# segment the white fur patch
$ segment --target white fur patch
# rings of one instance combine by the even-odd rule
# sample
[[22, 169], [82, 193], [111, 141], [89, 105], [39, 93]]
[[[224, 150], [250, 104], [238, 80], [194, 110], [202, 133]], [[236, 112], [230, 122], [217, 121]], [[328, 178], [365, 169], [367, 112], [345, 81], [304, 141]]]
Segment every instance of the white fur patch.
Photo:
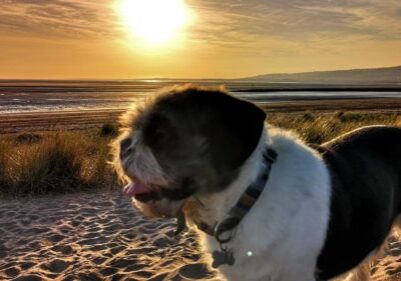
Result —
[[[125, 149], [131, 150], [120, 162], [120, 156], [119, 147], [117, 148], [115, 166], [118, 173], [125, 181], [129, 181], [137, 179], [146, 184], [153, 184], [159, 186], [168, 186], [169, 182], [168, 176], [166, 175], [153, 154], [150, 148], [142, 143], [142, 133], [139, 129], [133, 132], [130, 130], [120, 136], [119, 140], [115, 143], [120, 143], [120, 141], [127, 138], [131, 138], [132, 140], [131, 144]], [[133, 204], [143, 212], [145, 216], [152, 217], [164, 216], [165, 217], [175, 217], [184, 202], [180, 201], [175, 201], [173, 202], [167, 199], [156, 200], [143, 203], [132, 198]]]
[[[264, 164], [262, 159], [266, 145], [276, 151], [278, 155], [277, 160], [273, 165], [268, 182], [263, 192], [255, 204], [234, 231], [233, 239], [227, 246], [233, 250], [236, 261], [234, 266], [223, 265], [219, 268], [222, 274], [230, 281], [263, 281], [267, 280], [282, 281], [314, 281], [317, 258], [324, 244], [329, 218], [330, 192], [330, 182], [328, 170], [320, 156], [290, 133], [269, 127], [268, 132], [264, 131], [257, 147], [253, 153], [243, 166], [239, 176], [225, 191], [206, 195], [199, 198], [207, 208], [200, 210], [202, 218], [207, 218], [206, 222], [212, 223], [216, 221], [221, 221], [237, 201], [246, 188], [257, 176]], [[219, 246], [214, 238], [201, 233], [206, 247], [210, 251], [219, 250]]]
[[119, 138], [118, 142], [126, 138], [131, 138], [132, 140], [131, 144], [126, 149], [131, 151], [124, 157], [120, 161], [119, 156], [120, 155], [119, 151], [114, 153], [117, 155], [116, 165], [121, 167], [117, 171], [124, 177], [128, 176], [131, 179], [138, 179], [142, 182], [148, 184], [152, 184], [160, 186], [164, 186], [168, 185], [169, 180], [150, 149], [142, 143], [142, 133], [139, 129], [133, 132], [128, 131]]
[[123, 159], [122, 164], [125, 170], [128, 175], [132, 174], [134, 178], [135, 177], [141, 180], [141, 182], [154, 184], [164, 186], [168, 184], [167, 176], [166, 176], [152, 152], [147, 146], [142, 143], [142, 135], [141, 131], [136, 130], [131, 136], [132, 142], [128, 149], [133, 149], [129, 156]]

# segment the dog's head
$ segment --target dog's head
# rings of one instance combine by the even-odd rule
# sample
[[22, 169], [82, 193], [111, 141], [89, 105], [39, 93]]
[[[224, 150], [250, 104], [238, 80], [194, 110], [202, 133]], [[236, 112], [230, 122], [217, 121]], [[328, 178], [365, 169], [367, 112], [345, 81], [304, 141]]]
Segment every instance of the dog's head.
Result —
[[124, 130], [115, 145], [115, 163], [118, 172], [128, 183], [124, 191], [127, 195], [135, 197], [137, 204], [147, 216], [176, 216], [178, 211], [187, 198], [197, 194], [217, 192], [224, 190], [237, 176], [241, 166], [257, 146], [263, 127], [265, 113], [252, 103], [233, 97], [222, 89], [186, 86], [173, 88], [162, 93], [139, 108], [129, 111], [123, 119], [122, 123]]

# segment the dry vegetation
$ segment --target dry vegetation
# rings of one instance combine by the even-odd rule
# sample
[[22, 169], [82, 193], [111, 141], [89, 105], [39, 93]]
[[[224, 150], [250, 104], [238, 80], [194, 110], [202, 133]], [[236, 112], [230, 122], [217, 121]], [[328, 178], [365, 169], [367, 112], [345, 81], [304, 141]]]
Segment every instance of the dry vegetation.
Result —
[[293, 113], [289, 114], [285, 113], [275, 113], [268, 115], [268, 122], [273, 125], [295, 131], [300, 137], [308, 143], [319, 144], [323, 143], [337, 136], [363, 126], [372, 125], [390, 125], [397, 126], [401, 125], [401, 116], [397, 113], [373, 113], [345, 112], [341, 111], [329, 113], [315, 113], [309, 111], [302, 113]]
[[[31, 133], [0, 135], [0, 194], [8, 196], [21, 196], [71, 192], [91, 188], [111, 188], [117, 184], [113, 174], [107, 163], [109, 156], [109, 144], [118, 131], [114, 124], [105, 124], [100, 130], [72, 131], [65, 131], [41, 133]], [[306, 142], [320, 144], [341, 134], [362, 126], [376, 124], [397, 125], [401, 124], [401, 117], [396, 113], [353, 113], [349, 112], [315, 113], [307, 111], [303, 113], [272, 113], [267, 116], [270, 124], [296, 131]]]
[[114, 135], [108, 131], [104, 134], [104, 131], [86, 130], [88, 131], [72, 131], [37, 133], [25, 133], [17, 135], [0, 135], [0, 194], [4, 196], [16, 196], [39, 195], [51, 193], [61, 193], [77, 191], [90, 188], [112, 188], [115, 184], [114, 176], [108, 164], [109, 152], [109, 145], [111, 138], [108, 134]]

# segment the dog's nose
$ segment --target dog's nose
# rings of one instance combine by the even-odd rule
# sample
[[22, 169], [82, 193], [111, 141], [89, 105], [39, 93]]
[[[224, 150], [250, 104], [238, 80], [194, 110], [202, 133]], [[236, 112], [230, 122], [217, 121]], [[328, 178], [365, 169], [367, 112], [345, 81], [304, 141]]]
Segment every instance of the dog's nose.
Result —
[[132, 142], [132, 139], [130, 138], [125, 138], [127, 139], [122, 140], [120, 144], [120, 150], [121, 154], [125, 153], [126, 151], [130, 146]]

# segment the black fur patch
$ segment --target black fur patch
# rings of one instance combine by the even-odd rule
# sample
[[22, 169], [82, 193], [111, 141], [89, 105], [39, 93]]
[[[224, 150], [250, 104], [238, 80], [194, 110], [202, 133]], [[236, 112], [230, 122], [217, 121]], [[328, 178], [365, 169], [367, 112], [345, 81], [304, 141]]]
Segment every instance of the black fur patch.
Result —
[[388, 233], [396, 216], [400, 213], [401, 190], [401, 128], [391, 127], [380, 127], [367, 127], [346, 135], [324, 145], [318, 149], [322, 154], [331, 174], [332, 186], [331, 213], [327, 239], [319, 258], [317, 266], [319, 278], [326, 280], [351, 269], [360, 263], [368, 254], [381, 245]]
[[146, 118], [142, 118], [139, 125], [143, 131], [144, 143], [149, 146], [164, 171], [176, 182], [181, 182], [185, 179], [191, 178], [185, 187], [179, 186], [188, 190], [173, 191], [170, 187], [165, 196], [175, 200], [193, 192], [215, 192], [226, 188], [236, 177], [240, 167], [255, 149], [260, 138], [265, 118], [265, 112], [255, 105], [246, 101], [238, 99], [222, 91], [193, 87], [188, 87], [183, 89], [173, 91], [158, 97], [149, 107], [146, 112]]
[[120, 144], [120, 157], [122, 158], [127, 152], [128, 147], [131, 145], [132, 141], [132, 139], [131, 138], [127, 138], [123, 140], [122, 140]]

